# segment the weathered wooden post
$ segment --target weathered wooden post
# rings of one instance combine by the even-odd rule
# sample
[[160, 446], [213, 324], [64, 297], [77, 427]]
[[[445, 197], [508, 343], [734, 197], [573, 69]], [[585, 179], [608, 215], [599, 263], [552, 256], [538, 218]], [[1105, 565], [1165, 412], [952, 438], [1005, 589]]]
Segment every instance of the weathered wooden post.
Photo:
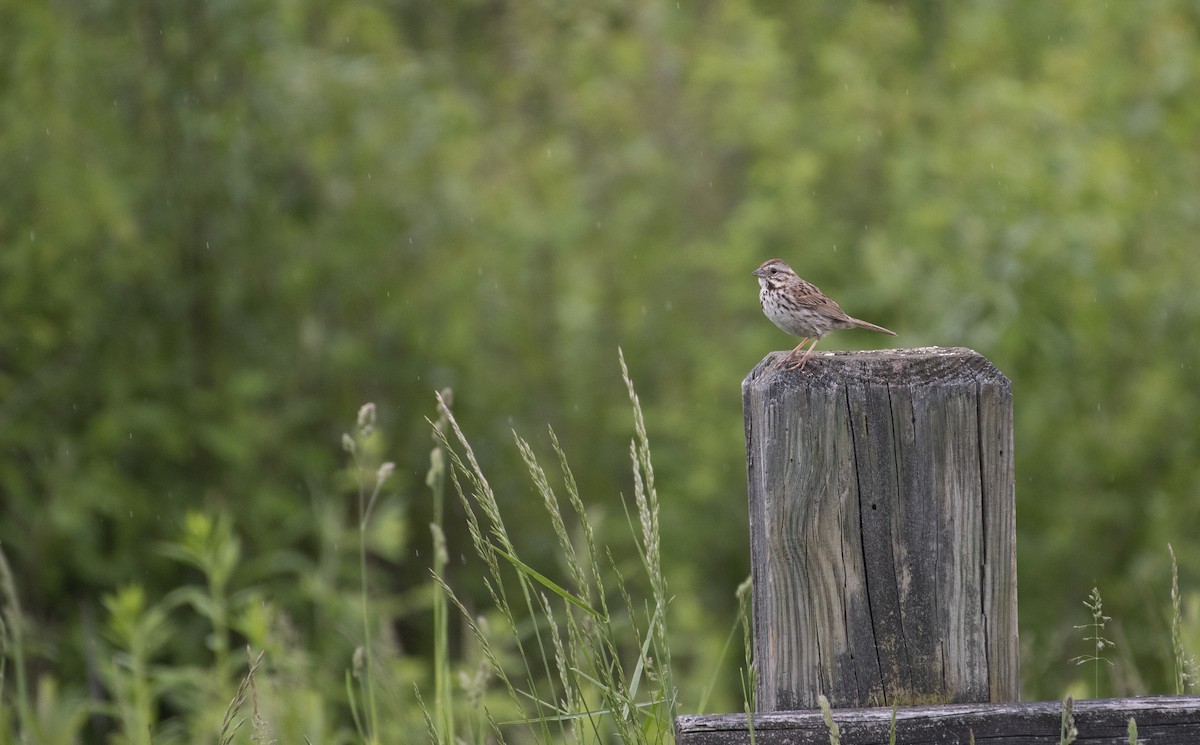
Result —
[[1018, 701], [1019, 695], [1011, 388], [1008, 379], [982, 356], [968, 349], [930, 348], [816, 355], [797, 373], [777, 368], [779, 353], [768, 356], [743, 381], [749, 486], [757, 704], [759, 712], [815, 708], [822, 693], [837, 707]]

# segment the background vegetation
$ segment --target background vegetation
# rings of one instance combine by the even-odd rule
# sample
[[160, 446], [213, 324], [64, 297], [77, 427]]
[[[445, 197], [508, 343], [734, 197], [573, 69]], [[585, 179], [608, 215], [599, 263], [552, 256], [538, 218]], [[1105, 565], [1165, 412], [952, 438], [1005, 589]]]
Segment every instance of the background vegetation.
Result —
[[[123, 702], [155, 724], [156, 739], [189, 739], [183, 721], [219, 722], [253, 643], [295, 707], [280, 741], [330, 741], [352, 732], [343, 676], [361, 639], [357, 481], [339, 442], [363, 401], [379, 405], [370, 466], [395, 461], [367, 535], [371, 614], [394, 651], [390, 708], [421, 726], [410, 684], [430, 685], [433, 605], [428, 471], [435, 389], [454, 387], [458, 415], [528, 563], [556, 577], [565, 573], [510, 431], [553, 457], [544, 426], [554, 427], [601, 537], [620, 562], [632, 549], [619, 495], [633, 492], [626, 446], [633, 427], [615, 356], [621, 345], [644, 404], [661, 499], [662, 563], [673, 596], [668, 623], [682, 710], [693, 710], [712, 674], [720, 681], [707, 709], [741, 710], [736, 660], [717, 661], [738, 609], [735, 589], [748, 572], [740, 379], [765, 354], [790, 342], [759, 314], [752, 268], [778, 255], [856, 314], [898, 331], [897, 344], [974, 347], [1012, 378], [1015, 390], [1020, 603], [1025, 698], [1054, 698], [1092, 676], [1074, 666], [1088, 591], [1099, 585], [1118, 663], [1101, 693], [1172, 692], [1168, 541], [1175, 546], [1193, 650], [1198, 648], [1200, 393], [1200, 6], [1190, 0], [1123, 2], [600, 2], [211, 0], [204, 3], [0, 3], [0, 532], [22, 615], [9, 615], [1, 720], [9, 722], [18, 671], [43, 710], [72, 712], [61, 739], [105, 737], [115, 718], [87, 701]], [[447, 580], [467, 598], [485, 599], [459, 503], [446, 499]], [[846, 331], [821, 346], [865, 347], [891, 341]], [[469, 664], [469, 636], [453, 628], [455, 659]], [[21, 631], [24, 671], [13, 667], [12, 631]]]

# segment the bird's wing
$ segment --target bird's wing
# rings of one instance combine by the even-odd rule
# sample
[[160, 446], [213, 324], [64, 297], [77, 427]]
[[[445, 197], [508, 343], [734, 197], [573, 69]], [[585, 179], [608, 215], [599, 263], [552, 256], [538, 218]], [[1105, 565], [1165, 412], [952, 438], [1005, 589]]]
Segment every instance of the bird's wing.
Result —
[[837, 303], [824, 294], [814, 286], [806, 283], [807, 287], [800, 293], [797, 299], [799, 305], [819, 312], [832, 318], [849, 320], [849, 316], [843, 311]]

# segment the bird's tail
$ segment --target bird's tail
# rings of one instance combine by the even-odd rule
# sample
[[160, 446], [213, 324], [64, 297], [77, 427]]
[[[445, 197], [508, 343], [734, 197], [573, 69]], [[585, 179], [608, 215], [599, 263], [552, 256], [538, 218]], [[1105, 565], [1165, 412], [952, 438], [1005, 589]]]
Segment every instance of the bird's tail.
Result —
[[895, 336], [895, 332], [880, 326], [854, 318], [850, 318], [851, 321], [856, 327], [874, 331], [890, 335]]

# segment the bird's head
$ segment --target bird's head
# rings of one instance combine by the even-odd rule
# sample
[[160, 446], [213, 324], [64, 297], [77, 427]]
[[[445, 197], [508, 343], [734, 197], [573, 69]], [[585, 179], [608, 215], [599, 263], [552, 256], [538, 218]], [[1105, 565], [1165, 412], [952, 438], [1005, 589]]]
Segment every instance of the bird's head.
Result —
[[788, 283], [798, 276], [786, 263], [779, 259], [773, 259], [763, 262], [752, 274], [759, 278], [760, 285], [767, 287], [775, 287]]

